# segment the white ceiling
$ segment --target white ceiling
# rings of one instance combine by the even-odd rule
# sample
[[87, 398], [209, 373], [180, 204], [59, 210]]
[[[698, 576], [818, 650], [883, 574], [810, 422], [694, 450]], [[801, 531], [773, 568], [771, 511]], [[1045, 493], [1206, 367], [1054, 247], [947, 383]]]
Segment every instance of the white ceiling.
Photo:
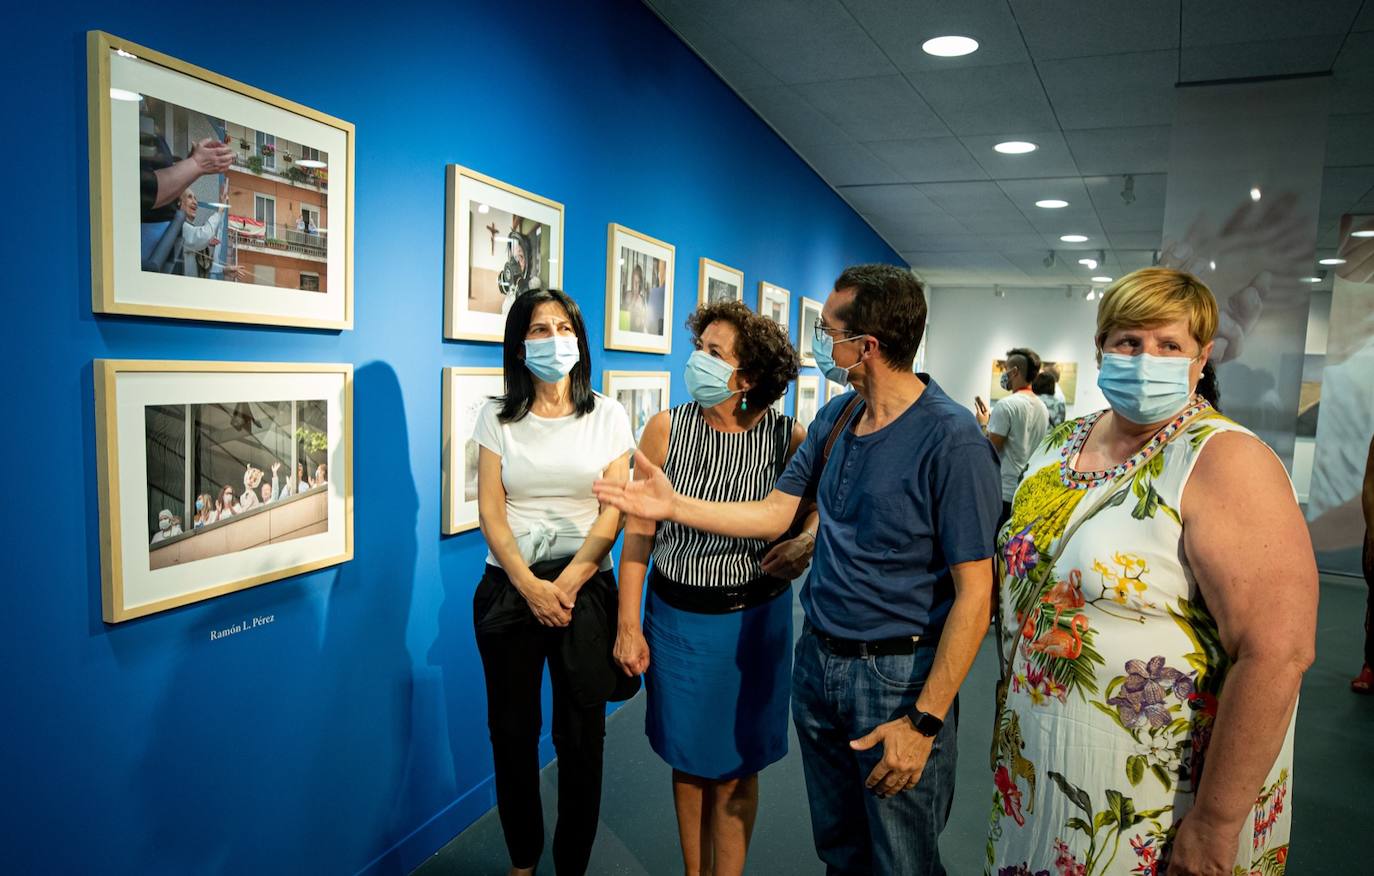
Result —
[[[1336, 220], [1346, 210], [1374, 211], [1374, 0], [752, 0], [644, 0], [688, 44], [929, 282], [944, 285], [1056, 285], [1088, 282], [1075, 250], [1106, 250], [1106, 263], [1095, 272], [1112, 275], [1148, 265], [1161, 245], [1175, 87], [1180, 82], [1330, 72], [1332, 103], [1319, 227], [1319, 256], [1335, 246]], [[980, 50], [963, 58], [934, 58], [919, 48], [926, 39], [943, 33], [972, 36]], [[1010, 138], [1034, 141], [1040, 148], [1027, 156], [994, 153], [993, 144]], [[1055, 196], [1071, 202], [1065, 210], [1036, 209], [1034, 201]], [[1126, 174], [1133, 175], [1136, 200], [1127, 206], [1120, 195]], [[1089, 235], [1085, 245], [1063, 244], [1057, 237], [1069, 232]], [[1050, 268], [1043, 263], [1051, 248], [1062, 254]]]

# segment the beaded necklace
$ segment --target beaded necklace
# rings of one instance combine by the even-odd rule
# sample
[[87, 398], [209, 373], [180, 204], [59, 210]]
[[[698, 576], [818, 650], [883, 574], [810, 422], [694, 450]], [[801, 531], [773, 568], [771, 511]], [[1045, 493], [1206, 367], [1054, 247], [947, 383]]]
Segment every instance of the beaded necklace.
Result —
[[1079, 455], [1093, 427], [1107, 411], [1098, 411], [1078, 421], [1070, 438], [1061, 450], [1060, 477], [1063, 487], [1079, 490], [1087, 490], [1113, 480], [1129, 472], [1149, 459], [1160, 449], [1189, 421], [1211, 409], [1210, 403], [1195, 394], [1189, 405], [1159, 430], [1155, 434], [1146, 445], [1126, 460], [1108, 470], [1079, 471], [1072, 468], [1071, 463]]

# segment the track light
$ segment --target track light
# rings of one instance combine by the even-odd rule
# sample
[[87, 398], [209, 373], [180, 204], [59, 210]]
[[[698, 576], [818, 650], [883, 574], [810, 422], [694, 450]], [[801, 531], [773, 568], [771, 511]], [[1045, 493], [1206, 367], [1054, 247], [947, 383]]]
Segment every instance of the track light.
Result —
[[1043, 266], [1048, 269], [1054, 267], [1056, 263], [1056, 254], [1054, 250], [1050, 250], [1047, 255], [1042, 261]]
[[1134, 191], [1134, 176], [1129, 174], [1124, 176], [1124, 184], [1120, 195], [1124, 203], [1128, 205], [1132, 204], [1136, 199]]

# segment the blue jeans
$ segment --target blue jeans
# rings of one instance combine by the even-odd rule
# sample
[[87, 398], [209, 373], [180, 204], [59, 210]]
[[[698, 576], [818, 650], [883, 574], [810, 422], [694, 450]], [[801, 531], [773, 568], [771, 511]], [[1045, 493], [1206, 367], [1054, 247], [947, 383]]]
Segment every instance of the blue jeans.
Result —
[[848, 743], [910, 710], [925, 682], [933, 662], [935, 648], [920, 648], [915, 654], [861, 658], [836, 656], [827, 651], [807, 622], [796, 645], [792, 687], [792, 710], [801, 750], [816, 850], [831, 876], [870, 874], [913, 876], [946, 873], [939, 857], [938, 837], [948, 818], [954, 793], [958, 705], [956, 701], [935, 741], [917, 786], [883, 800], [865, 788], [865, 780], [884, 754], [881, 744], [867, 751], [853, 751]]

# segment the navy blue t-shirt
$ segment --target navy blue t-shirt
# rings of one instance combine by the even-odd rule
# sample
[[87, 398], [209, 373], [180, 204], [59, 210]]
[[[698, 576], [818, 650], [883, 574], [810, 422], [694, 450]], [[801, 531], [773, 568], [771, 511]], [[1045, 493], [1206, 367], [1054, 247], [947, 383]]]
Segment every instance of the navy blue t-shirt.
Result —
[[[954, 599], [951, 566], [994, 556], [995, 525], [1002, 506], [999, 466], [993, 449], [970, 412], [950, 399], [927, 374], [919, 375], [927, 387], [917, 401], [891, 423], [871, 435], [856, 436], [852, 430], [863, 414], [863, 403], [854, 412], [849, 426], [834, 444], [817, 489], [819, 526], [810, 574], [800, 597], [809, 622], [822, 632], [837, 637], [867, 641], [935, 632], [942, 626]], [[804, 494], [835, 422], [853, 394], [847, 393], [824, 405], [775, 488], [796, 497]]]

